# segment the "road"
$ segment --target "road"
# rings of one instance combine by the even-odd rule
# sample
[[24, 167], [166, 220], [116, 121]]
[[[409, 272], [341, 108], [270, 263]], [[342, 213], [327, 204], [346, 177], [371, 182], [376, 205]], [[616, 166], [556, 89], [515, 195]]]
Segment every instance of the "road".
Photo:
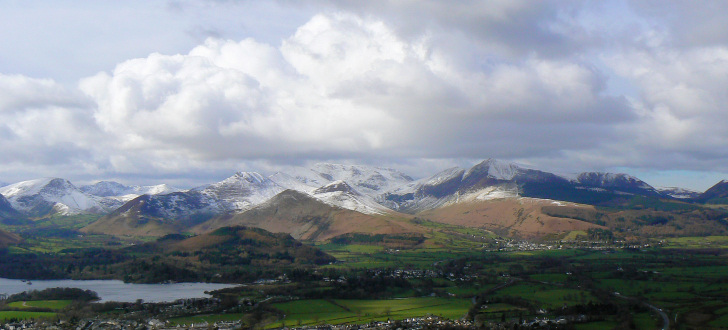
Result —
[[663, 321], [663, 326], [662, 330], [668, 330], [670, 325], [670, 321], [668, 315], [661, 309], [657, 307], [646, 302], [643, 302], [644, 305], [654, 310], [655, 311], [662, 317]]
[[[647, 302], [642, 302], [643, 305], [653, 310], [660, 315], [661, 319], [662, 317], [663, 325], [662, 330], [668, 330], [670, 327], [670, 320], [668, 316], [662, 309], [655, 306]], [[617, 292], [613, 293], [614, 296], [629, 300], [637, 300], [636, 298], [624, 296]]]

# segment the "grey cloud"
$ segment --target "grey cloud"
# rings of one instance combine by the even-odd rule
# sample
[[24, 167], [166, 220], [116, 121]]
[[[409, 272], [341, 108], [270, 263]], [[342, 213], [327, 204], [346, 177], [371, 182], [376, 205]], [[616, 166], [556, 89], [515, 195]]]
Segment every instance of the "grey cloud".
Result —
[[728, 3], [721, 1], [708, 1], [692, 2], [668, 0], [668, 1], [648, 0], [646, 1], [629, 1], [630, 4], [638, 13], [669, 31], [669, 41], [678, 47], [693, 47], [723, 45], [728, 44], [728, 21], [724, 18], [728, 12]]
[[[172, 34], [189, 32], [187, 39], [199, 39], [208, 35], [230, 37], [232, 41], [213, 37], [191, 50], [176, 54], [179, 45], [162, 44], [157, 53], [119, 62], [114, 70], [81, 79], [78, 91], [52, 81], [0, 74], [0, 147], [15, 159], [0, 161], [0, 171], [18, 173], [24, 162], [60, 169], [94, 174], [110, 172], [122, 177], [178, 174], [189, 179], [196, 170], [205, 169], [206, 178], [246, 166], [270, 168], [316, 160], [383, 162], [411, 169], [420, 163], [433, 168], [492, 156], [561, 168], [593, 169], [626, 166], [725, 171], [728, 113], [723, 109], [728, 100], [723, 87], [728, 85], [728, 50], [720, 3], [710, 1], [710, 11], [671, 1], [667, 10], [660, 8], [662, 2], [627, 2], [619, 3], [556, 1], [420, 1], [321, 1], [305, 2], [171, 2], [166, 14], [187, 19], [199, 12], [199, 19]], [[236, 20], [226, 16], [218, 22], [213, 20], [222, 8], [235, 13], [247, 8], [253, 13]], [[626, 81], [629, 95], [619, 95], [609, 85]], [[39, 118], [47, 118], [54, 123], [32, 124]], [[262, 21], [277, 21], [256, 31]], [[308, 21], [296, 23], [304, 15]]]
[[[438, 156], [475, 157], [477, 153], [520, 157], [534, 153], [547, 153], [564, 148], [581, 148], [597, 139], [581, 138], [577, 144], [565, 136], [562, 123], [584, 124], [596, 121], [604, 125], [630, 119], [628, 109], [617, 99], [600, 95], [604, 79], [590, 67], [568, 62], [533, 58], [518, 64], [494, 62], [489, 72], [473, 71], [469, 68], [450, 64], [450, 51], [423, 38], [412, 41], [401, 38], [384, 22], [348, 14], [317, 15], [277, 48], [251, 40], [239, 42], [212, 40], [185, 55], [153, 55], [119, 64], [111, 75], [103, 74], [82, 81], [81, 88], [99, 103], [95, 118], [104, 131], [118, 140], [121, 151], [177, 150], [201, 159], [270, 159], [282, 154], [304, 157], [332, 154], [344, 159], [356, 154], [363, 158], [402, 153], [424, 157]], [[559, 132], [549, 130], [558, 125]]]

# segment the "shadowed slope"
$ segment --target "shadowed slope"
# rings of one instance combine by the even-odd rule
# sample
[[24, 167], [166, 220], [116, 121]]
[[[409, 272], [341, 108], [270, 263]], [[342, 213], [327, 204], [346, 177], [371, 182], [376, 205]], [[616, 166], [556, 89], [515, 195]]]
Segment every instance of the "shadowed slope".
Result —
[[388, 234], [417, 233], [423, 232], [421, 228], [405, 221], [407, 216], [401, 215], [374, 216], [332, 206], [322, 202], [306, 194], [291, 190], [286, 190], [270, 200], [250, 210], [240, 213], [233, 213], [214, 218], [193, 228], [192, 232], [203, 233], [222, 227], [241, 225], [262, 228], [271, 232], [288, 233], [297, 239], [314, 240], [324, 240], [347, 233]]

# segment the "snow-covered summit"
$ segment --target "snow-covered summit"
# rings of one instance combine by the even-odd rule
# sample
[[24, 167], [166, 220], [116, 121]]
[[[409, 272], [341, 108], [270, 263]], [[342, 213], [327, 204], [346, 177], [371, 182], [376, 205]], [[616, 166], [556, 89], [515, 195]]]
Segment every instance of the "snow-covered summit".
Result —
[[327, 204], [371, 215], [384, 214], [391, 212], [391, 210], [379, 204], [369, 196], [363, 195], [358, 192], [343, 180], [337, 180], [315, 190], [311, 195], [317, 199], [322, 201]]
[[314, 190], [331, 182], [332, 181], [324, 177], [319, 173], [310, 169], [298, 167], [289, 169], [285, 172], [278, 172], [270, 176], [269, 179], [282, 187], [311, 194]]
[[390, 191], [414, 180], [400, 171], [388, 168], [360, 165], [350, 165], [323, 163], [320, 163], [313, 166], [311, 169], [327, 180], [332, 181], [341, 180], [356, 188], [360, 192], [365, 195], [374, 196]]
[[421, 182], [425, 185], [429, 185], [432, 186], [439, 185], [452, 180], [456, 178], [461, 179], [465, 173], [464, 169], [458, 167], [454, 167], [442, 171], [428, 178]]
[[107, 208], [100, 199], [84, 193], [67, 180], [59, 178], [43, 178], [39, 179], [31, 180], [16, 183], [0, 188], [0, 194], [4, 195], [15, 209], [24, 213], [36, 216], [40, 216], [55, 212], [59, 212], [63, 214], [94, 213], [104, 212]]
[[342, 192], [355, 194], [360, 195], [359, 193], [355, 191], [352, 187], [342, 180], [337, 180], [319, 188], [312, 193], [316, 194], [332, 192]]
[[100, 181], [92, 185], [88, 185], [79, 187], [80, 190], [88, 194], [101, 197], [113, 197], [135, 195], [134, 197], [145, 194], [153, 195], [170, 193], [181, 190], [164, 184], [141, 186], [136, 185], [132, 186], [128, 186], [114, 181]]
[[653, 195], [660, 195], [659, 191], [645, 182], [633, 176], [627, 174], [621, 173], [595, 172], [585, 172], [577, 175], [576, 183], [588, 187], [603, 188], [630, 193], [635, 193]]
[[[691, 199], [698, 198], [701, 194], [701, 192], [696, 191], [689, 189], [677, 187], [658, 187], [657, 190], [664, 195], [674, 198], [679, 199]], [[720, 182], [723, 183], [725, 182]]]
[[219, 205], [224, 209], [230, 209], [245, 210], [268, 200], [285, 189], [271, 180], [256, 172], [237, 172], [236, 174], [219, 182], [193, 189], [210, 199], [210, 203], [222, 203], [226, 205]]
[[465, 178], [475, 175], [486, 175], [490, 178], [500, 180], [512, 180], [524, 168], [514, 163], [504, 161], [490, 158], [470, 168], [464, 175]]

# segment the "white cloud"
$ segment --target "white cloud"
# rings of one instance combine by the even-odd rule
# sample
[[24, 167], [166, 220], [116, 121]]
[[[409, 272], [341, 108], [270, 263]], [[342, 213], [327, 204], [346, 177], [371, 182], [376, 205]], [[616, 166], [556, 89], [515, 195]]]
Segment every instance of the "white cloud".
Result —
[[[122, 152], [156, 153], [162, 150], [184, 154], [197, 159], [258, 159], [290, 157], [433, 157], [476, 157], [497, 154], [506, 157], [521, 157], [530, 152], [548, 153], [594, 141], [588, 138], [575, 141], [560, 133], [548, 133], [568, 122], [592, 123], [595, 127], [630, 117], [620, 100], [601, 96], [602, 77], [590, 67], [575, 63], [530, 57], [518, 63], [495, 61], [484, 71], [459, 62], [459, 49], [448, 49], [436, 44], [425, 34], [411, 40], [400, 37], [383, 21], [341, 13], [315, 16], [277, 48], [248, 39], [239, 42], [211, 39], [184, 55], [153, 55], [120, 63], [111, 74], [102, 73], [81, 81], [81, 89], [98, 102], [95, 118], [102, 130], [113, 137]], [[505, 150], [494, 143], [502, 140], [511, 145]], [[608, 134], [609, 128], [604, 126], [597, 129]], [[534, 133], [539, 140], [534, 149]]]
[[[35, 79], [20, 75], [0, 75], [0, 148], [9, 156], [0, 160], [0, 173], [20, 173], [23, 167], [41, 173], [76, 173], [162, 176], [230, 172], [249, 165], [270, 168], [313, 160], [379, 162], [413, 168], [418, 164], [463, 163], [459, 159], [504, 158], [560, 169], [605, 169], [618, 166], [728, 171], [725, 126], [728, 116], [723, 106], [728, 102], [728, 42], [722, 29], [699, 23], [702, 15], [707, 22], [722, 21], [719, 7], [714, 13], [669, 3], [685, 10], [685, 22], [678, 19], [683, 12], [659, 10], [659, 3], [627, 1], [616, 3], [504, 1], [488, 2], [403, 1], [343, 2], [321, 0], [306, 4], [284, 3], [292, 7], [231, 2], [183, 3], [161, 16], [147, 10], [144, 23], [158, 19], [161, 25], [149, 31], [163, 31], [166, 16], [188, 18], [201, 9], [199, 24], [169, 24], [216, 36], [180, 55], [169, 49], [184, 49], [177, 43], [161, 44], [158, 53], [119, 62], [113, 70], [80, 79], [77, 87], [64, 86], [51, 79]], [[291, 12], [321, 10], [294, 30], [289, 21], [243, 38], [236, 28], [267, 21], [248, 12], [239, 22], [231, 18], [241, 8], [300, 19]], [[221, 8], [231, 12], [219, 24], [212, 18]], [[152, 40], [162, 43], [161, 33], [144, 41], [147, 49]], [[124, 34], [124, 41], [143, 37]], [[688, 32], [700, 37], [689, 41]]]

